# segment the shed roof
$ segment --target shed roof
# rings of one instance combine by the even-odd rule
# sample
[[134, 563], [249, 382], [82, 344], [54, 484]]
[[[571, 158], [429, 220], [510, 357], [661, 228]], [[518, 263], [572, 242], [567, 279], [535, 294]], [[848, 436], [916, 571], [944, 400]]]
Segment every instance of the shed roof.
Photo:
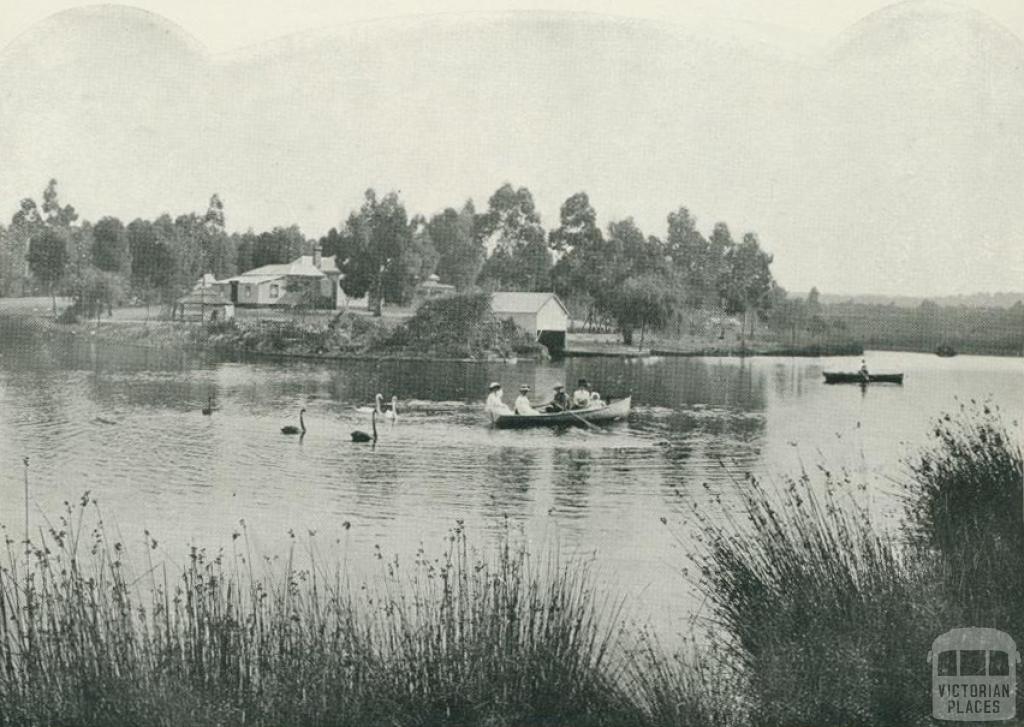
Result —
[[553, 298], [561, 309], [568, 315], [568, 311], [558, 297], [553, 292], [519, 292], [506, 291], [492, 293], [491, 304], [492, 311], [499, 314], [504, 313], [513, 314], [536, 313]]

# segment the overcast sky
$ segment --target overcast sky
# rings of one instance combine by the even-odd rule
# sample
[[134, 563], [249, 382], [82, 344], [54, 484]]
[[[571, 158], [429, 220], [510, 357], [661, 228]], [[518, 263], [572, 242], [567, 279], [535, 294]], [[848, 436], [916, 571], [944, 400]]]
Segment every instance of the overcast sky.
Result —
[[51, 0], [0, 2], [0, 218], [7, 220], [23, 196], [37, 196], [50, 176], [60, 179], [62, 195], [92, 221], [107, 213], [127, 220], [202, 209], [212, 191], [222, 195], [232, 231], [297, 223], [312, 238], [343, 221], [367, 187], [400, 190], [410, 211], [430, 214], [473, 197], [479, 210], [505, 180], [531, 188], [546, 226], [556, 226], [559, 204], [576, 191], [587, 190], [602, 223], [632, 215], [646, 232], [663, 236], [667, 212], [686, 204], [706, 233], [719, 219], [728, 222], [736, 238], [753, 229], [776, 257], [775, 274], [788, 290], [927, 295], [1024, 290], [1024, 3], [1020, 0], [917, 0], [892, 6], [878, 0], [633, 0], [629, 2], [548, 0], [544, 14], [466, 15], [471, 11], [528, 11], [529, 1], [473, 2], [466, 0], [348, 2], [154, 1], [129, 4], [158, 15]]
[[[544, 9], [562, 11], [581, 11], [688, 23], [696, 16], [718, 19], [739, 20], [775, 26], [812, 37], [826, 37], [836, 34], [855, 21], [891, 3], [881, 0], [672, 0], [547, 0], [541, 3], [531, 0], [378, 0], [372, 2], [345, 0], [290, 0], [286, 2], [268, 2], [264, 0], [149, 0], [125, 4], [159, 13], [183, 26], [215, 53], [232, 50], [262, 41], [328, 24], [336, 24], [415, 13], [434, 13]], [[58, 11], [90, 4], [65, 0], [0, 0], [0, 47], [33, 24]], [[1024, 3], [1020, 0], [963, 0], [962, 4], [983, 11], [1020, 36], [1024, 38]]]

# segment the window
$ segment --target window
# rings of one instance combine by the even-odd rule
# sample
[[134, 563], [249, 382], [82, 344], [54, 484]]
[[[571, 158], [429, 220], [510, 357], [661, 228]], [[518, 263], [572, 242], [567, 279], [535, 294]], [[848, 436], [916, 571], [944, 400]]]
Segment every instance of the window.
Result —
[[1006, 651], [994, 650], [989, 652], [989, 676], [1009, 676], [1009, 658]]
[[962, 650], [960, 653], [960, 676], [984, 676], [986, 672], [985, 654], [985, 650]]
[[270, 289], [270, 299], [274, 299], [278, 298], [279, 294], [279, 288], [278, 284], [271, 284]]
[[248, 299], [251, 295], [251, 286], [247, 284], [243, 288], [243, 297]]
[[938, 676], [957, 676], [957, 652], [954, 650], [940, 652], [938, 656], [937, 673]]

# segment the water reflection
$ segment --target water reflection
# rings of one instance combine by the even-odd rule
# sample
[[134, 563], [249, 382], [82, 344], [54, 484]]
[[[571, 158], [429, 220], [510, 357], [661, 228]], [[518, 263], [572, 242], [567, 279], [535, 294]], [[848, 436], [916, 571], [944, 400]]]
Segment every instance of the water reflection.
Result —
[[[63, 502], [90, 488], [128, 540], [148, 528], [166, 542], [194, 542], [212, 548], [228, 543], [243, 519], [256, 548], [276, 554], [289, 546], [287, 531], [319, 530], [327, 543], [344, 538], [354, 557], [374, 545], [407, 555], [421, 544], [439, 544], [457, 519], [484, 540], [502, 529], [506, 517], [521, 524], [532, 538], [555, 537], [567, 550], [597, 552], [610, 577], [665, 605], [687, 595], [674, 570], [674, 541], [660, 524], [661, 516], [686, 521], [686, 505], [732, 491], [745, 472], [791, 473], [820, 461], [883, 480], [895, 474], [907, 449], [924, 440], [929, 419], [954, 405], [952, 397], [997, 398], [1011, 419], [1021, 417], [1023, 373], [1017, 361], [966, 357], [951, 360], [900, 354], [874, 354], [873, 366], [907, 371], [904, 387], [824, 386], [820, 371], [852, 364], [842, 360], [788, 359], [579, 359], [564, 363], [342, 362], [221, 361], [201, 355], [102, 345], [65, 338], [18, 334], [0, 340], [0, 522], [21, 511], [20, 457], [32, 456], [33, 513], [56, 513]], [[488, 428], [481, 404], [489, 381], [500, 381], [509, 393], [525, 382], [538, 400], [546, 399], [555, 384], [587, 378], [605, 395], [633, 394], [635, 408], [629, 420], [598, 433], [588, 429], [497, 431]], [[400, 397], [398, 422], [380, 421], [377, 446], [351, 443], [350, 431], [369, 428], [369, 418], [356, 407], [371, 403], [375, 393]], [[309, 431], [302, 439], [280, 435], [281, 425], [294, 422], [303, 406]], [[211, 417], [199, 414], [211, 394], [219, 407]]]

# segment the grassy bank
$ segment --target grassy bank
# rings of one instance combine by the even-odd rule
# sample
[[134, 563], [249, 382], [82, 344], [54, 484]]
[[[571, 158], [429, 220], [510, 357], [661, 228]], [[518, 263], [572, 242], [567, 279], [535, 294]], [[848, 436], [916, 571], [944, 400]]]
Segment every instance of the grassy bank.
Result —
[[182, 569], [172, 570], [157, 546], [128, 560], [122, 544], [109, 541], [97, 507], [86, 496], [25, 552], [21, 543], [8, 536], [8, 562], [0, 571], [0, 725], [626, 725], [915, 725], [930, 722], [928, 650], [932, 638], [956, 625], [992, 626], [1024, 638], [1024, 579], [1016, 571], [1024, 541], [1021, 451], [990, 410], [969, 407], [935, 424], [933, 445], [909, 461], [903, 484], [907, 510], [899, 529], [880, 529], [864, 506], [858, 485], [840, 473], [805, 474], [774, 487], [749, 478], [737, 484], [741, 507], [714, 504], [687, 517], [701, 532], [690, 564], [679, 564], [705, 595], [711, 614], [701, 651], [678, 657], [665, 653], [655, 635], [625, 619], [622, 600], [596, 589], [585, 562], [532, 555], [509, 533], [493, 551], [475, 552], [460, 527], [452, 531], [446, 550], [437, 559], [421, 554], [410, 565], [379, 559], [380, 574], [371, 587], [356, 585], [312, 539], [278, 566], [251, 554], [243, 531], [230, 552], [190, 551]]
[[424, 302], [407, 321], [372, 317], [359, 313], [343, 312], [332, 316], [286, 317], [281, 320], [238, 319], [204, 324], [157, 320], [106, 321], [97, 325], [68, 315], [56, 322], [37, 308], [15, 309], [6, 316], [9, 323], [34, 326], [49, 332], [74, 334], [94, 340], [141, 346], [215, 351], [230, 354], [266, 354], [280, 356], [334, 358], [357, 357], [487, 360], [522, 358], [544, 359], [548, 352], [534, 338], [508, 321], [497, 321], [490, 312], [489, 297], [483, 293], [471, 293]]
[[863, 354], [864, 348], [860, 343], [849, 340], [817, 342], [800, 345], [790, 345], [768, 338], [742, 339], [731, 334], [723, 339], [695, 336], [655, 337], [641, 346], [627, 346], [614, 334], [598, 334], [570, 333], [567, 339], [567, 356], [668, 356], [691, 357], [707, 356], [712, 357], [735, 356], [796, 356], [809, 357], [832, 356], [853, 356]]

